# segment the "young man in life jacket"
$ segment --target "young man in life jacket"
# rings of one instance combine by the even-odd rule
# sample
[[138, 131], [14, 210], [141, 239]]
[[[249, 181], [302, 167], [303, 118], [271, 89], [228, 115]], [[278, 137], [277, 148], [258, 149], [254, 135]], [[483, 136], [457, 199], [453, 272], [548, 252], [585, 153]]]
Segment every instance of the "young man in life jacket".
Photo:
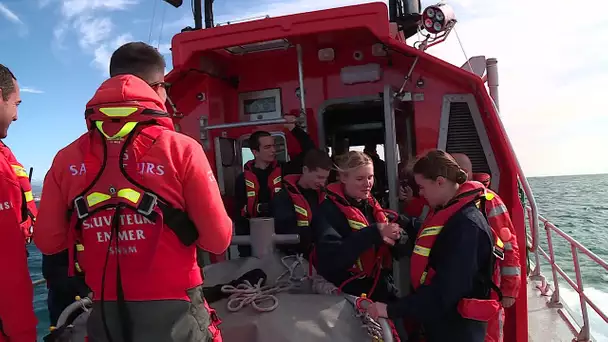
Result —
[[477, 202], [483, 199], [486, 193], [482, 184], [475, 182], [467, 182], [467, 175], [449, 154], [438, 149], [427, 153], [418, 159], [413, 168], [415, 179], [420, 188], [420, 193], [434, 209], [425, 220], [418, 232], [410, 265], [410, 276], [414, 292], [394, 302], [373, 304], [368, 312], [374, 317], [386, 317], [393, 320], [402, 319], [418, 322], [422, 327], [417, 336], [409, 336], [414, 340], [423, 338], [426, 342], [483, 342], [485, 337], [487, 321], [497, 314], [500, 304], [491, 295], [491, 290], [497, 288], [492, 282], [495, 260], [493, 252], [495, 243], [490, 227], [483, 214], [476, 206]]
[[[25, 193], [24, 185], [29, 186], [28, 176], [5, 144], [0, 140], [0, 261], [0, 272], [3, 276], [0, 282], [0, 342], [30, 342], [36, 340], [36, 329], [37, 321], [33, 308], [33, 288], [27, 262], [26, 242], [31, 233], [30, 229], [23, 230], [23, 223], [27, 220], [28, 200], [32, 193]], [[20, 91], [17, 80], [8, 68], [0, 64], [0, 139], [6, 139], [10, 124], [17, 119], [18, 106], [21, 102]]]
[[[246, 163], [243, 172], [235, 179], [235, 212], [233, 216], [235, 220], [235, 235], [249, 235], [249, 219], [257, 217], [271, 217], [270, 205], [273, 198], [282, 188], [282, 177], [289, 174], [297, 174], [301, 173], [304, 155], [310, 150], [315, 148], [314, 143], [306, 132], [296, 125], [296, 117], [287, 115], [283, 117], [288, 122], [285, 126], [297, 140], [300, 146], [301, 153], [286, 164], [276, 160], [275, 138], [267, 131], [256, 131], [249, 138], [249, 147], [255, 158]], [[251, 247], [240, 245], [238, 249], [240, 257], [251, 257]]]
[[[488, 327], [486, 337], [486, 342], [503, 342], [504, 308], [510, 308], [514, 304], [518, 294], [521, 281], [521, 275], [519, 251], [515, 230], [506, 207], [501, 198], [494, 192], [487, 188], [489, 185], [489, 177], [482, 177], [479, 174], [480, 180], [487, 180], [486, 191], [493, 197], [485, 202], [485, 213], [489, 223], [493, 231], [504, 243], [504, 259], [498, 261], [498, 266], [495, 271], [495, 277], [503, 296], [501, 303], [502, 307], [494, 318], [488, 322]], [[467, 174], [469, 180], [473, 180], [474, 176], [472, 172], [472, 164], [469, 158], [465, 154], [457, 153], [451, 154], [459, 165]]]
[[222, 254], [229, 245], [232, 233], [232, 223], [224, 208], [215, 179], [202, 147], [196, 140], [175, 131], [171, 116], [166, 112], [167, 85], [164, 81], [165, 60], [156, 49], [142, 42], [124, 44], [114, 52], [110, 61], [110, 78], [103, 83], [86, 106], [85, 115], [88, 131], [57, 154], [45, 179], [37, 224], [36, 244], [43, 254], [55, 254], [67, 249], [73, 271], [76, 260], [85, 274], [86, 283], [93, 291], [93, 308], [88, 319], [88, 342], [111, 341], [153, 342], [178, 341], [221, 341], [217, 317], [207, 305], [202, 293], [203, 278], [196, 257], [196, 246], [213, 253]]
[[325, 198], [325, 187], [329, 173], [333, 166], [333, 162], [325, 152], [317, 149], [312, 149], [305, 156], [301, 174], [288, 175], [283, 178], [283, 189], [272, 199], [272, 214], [275, 220], [275, 227], [277, 234], [299, 234], [301, 242], [297, 245], [283, 245], [277, 247], [287, 255], [302, 254], [308, 260], [314, 240], [314, 234], [311, 227], [311, 221], [318, 213], [318, 207]]

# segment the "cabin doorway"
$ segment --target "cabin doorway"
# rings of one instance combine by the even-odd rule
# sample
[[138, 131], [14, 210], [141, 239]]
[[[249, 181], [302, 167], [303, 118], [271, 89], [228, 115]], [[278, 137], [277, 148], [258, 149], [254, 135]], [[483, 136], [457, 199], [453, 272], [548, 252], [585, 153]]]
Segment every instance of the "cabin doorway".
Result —
[[[377, 195], [379, 189], [375, 189], [376, 198], [380, 200], [384, 208], [398, 212], [402, 211], [398, 199], [400, 179], [399, 167], [406, 165], [415, 156], [414, 117], [414, 107], [412, 102], [395, 99], [395, 92], [390, 86], [386, 86], [383, 93], [371, 96], [327, 101], [321, 109], [318, 116], [320, 146], [325, 147], [332, 156], [351, 150], [363, 151], [366, 146], [376, 146], [377, 155], [384, 163], [384, 174], [379, 174], [379, 170], [375, 170], [377, 180], [383, 176], [384, 181], [381, 199]], [[409, 259], [403, 259], [394, 266], [396, 284], [403, 294], [409, 292]]]
[[384, 163], [384, 170], [375, 170], [377, 181], [382, 182], [383, 200], [384, 207], [399, 212], [398, 195], [399, 175], [397, 171], [399, 163], [407, 163], [415, 154], [413, 121], [414, 117], [414, 108], [411, 102], [393, 101], [393, 90], [387, 87], [385, 93], [370, 96], [346, 99], [332, 100], [326, 102], [319, 112], [319, 134], [320, 146], [326, 148], [332, 157], [350, 150], [363, 151], [366, 146], [371, 147], [375, 145], [378, 156]]

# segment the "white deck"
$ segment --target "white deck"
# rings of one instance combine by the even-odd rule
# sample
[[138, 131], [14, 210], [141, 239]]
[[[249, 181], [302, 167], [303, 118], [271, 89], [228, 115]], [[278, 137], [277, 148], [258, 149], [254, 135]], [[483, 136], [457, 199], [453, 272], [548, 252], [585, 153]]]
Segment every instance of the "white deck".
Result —
[[529, 332], [529, 342], [571, 342], [574, 337], [559, 314], [557, 309], [553, 308], [549, 308], [546, 304], [550, 297], [544, 297], [540, 295], [540, 291], [536, 288], [537, 282], [528, 279], [528, 310]]

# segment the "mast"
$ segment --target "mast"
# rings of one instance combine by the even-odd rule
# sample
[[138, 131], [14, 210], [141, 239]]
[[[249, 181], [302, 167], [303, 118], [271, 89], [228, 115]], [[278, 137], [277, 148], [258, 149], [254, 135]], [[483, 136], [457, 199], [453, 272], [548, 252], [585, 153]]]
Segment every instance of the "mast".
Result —
[[416, 34], [420, 18], [421, 2], [420, 0], [388, 0], [389, 12], [389, 18], [390, 22], [396, 23], [400, 31], [402, 31], [406, 39]]
[[[203, 9], [202, 0], [193, 0], [193, 14], [195, 25], [195, 30], [203, 28], [202, 22], [203, 14]], [[213, 0], [204, 0], [204, 8], [205, 24], [205, 28], [210, 28], [214, 27], [213, 8]], [[183, 4], [183, 0], [162, 0], [164, 1], [177, 8], [179, 8]]]

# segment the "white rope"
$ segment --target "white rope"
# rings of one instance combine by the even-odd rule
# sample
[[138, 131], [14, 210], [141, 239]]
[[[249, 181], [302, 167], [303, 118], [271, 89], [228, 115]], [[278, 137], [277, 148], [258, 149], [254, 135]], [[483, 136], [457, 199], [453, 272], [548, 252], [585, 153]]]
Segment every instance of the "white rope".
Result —
[[152, 18], [150, 22], [149, 32], [148, 43], [151, 43], [151, 39], [152, 35], [153, 26], [155, 19], [156, 8], [158, 1], [156, 0], [154, 0], [153, 12], [152, 13]]
[[159, 48], [161, 43], [161, 39], [164, 27], [165, 18], [166, 8], [169, 6], [163, 6], [163, 10], [162, 14], [161, 23], [157, 44], [157, 51]]
[[[279, 302], [276, 294], [290, 290], [301, 286], [304, 281], [311, 280], [313, 292], [319, 294], [338, 294], [338, 288], [316, 273], [312, 277], [308, 275], [308, 264], [302, 254], [283, 256], [280, 261], [286, 270], [275, 280], [275, 285], [262, 286], [262, 278], [255, 284], [251, 284], [248, 280], [236, 286], [228, 285], [222, 286], [221, 291], [229, 294], [227, 305], [227, 309], [232, 312], [238, 311], [244, 307], [250, 305], [255, 310], [259, 312], [267, 312], [275, 310], [278, 306]], [[272, 303], [268, 306], [261, 305], [266, 302]], [[291, 263], [288, 260], [293, 259]]]
[[470, 69], [470, 72], [474, 73], [474, 70], [466, 53], [463, 45], [460, 39], [455, 26], [451, 29], [453, 30], [455, 34], [466, 61]]
[[[303, 256], [300, 254], [296, 255], [285, 256], [280, 261], [286, 269], [276, 280], [274, 285], [261, 286], [263, 279], [260, 279], [257, 284], [253, 285], [248, 281], [238, 285], [235, 287], [231, 285], [224, 285], [221, 289], [222, 292], [231, 294], [228, 300], [227, 309], [232, 312], [238, 311], [249, 304], [258, 312], [268, 312], [276, 309], [279, 303], [276, 294], [286, 291], [298, 286], [308, 278]], [[296, 271], [299, 265], [302, 269], [302, 276], [296, 276]], [[272, 305], [264, 307], [260, 304], [271, 301]], [[290, 264], [286, 261], [295, 257], [295, 261]], [[287, 280], [281, 280], [288, 275]]]

